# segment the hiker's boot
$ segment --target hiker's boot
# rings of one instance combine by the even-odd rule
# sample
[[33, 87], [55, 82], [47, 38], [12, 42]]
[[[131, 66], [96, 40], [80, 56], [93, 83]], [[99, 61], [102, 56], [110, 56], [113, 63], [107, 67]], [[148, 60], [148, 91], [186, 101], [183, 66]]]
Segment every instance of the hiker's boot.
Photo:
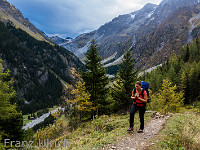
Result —
[[131, 128], [127, 129], [127, 131], [133, 131], [133, 127], [129, 127]]
[[143, 133], [143, 129], [140, 129], [136, 132], [140, 133]]

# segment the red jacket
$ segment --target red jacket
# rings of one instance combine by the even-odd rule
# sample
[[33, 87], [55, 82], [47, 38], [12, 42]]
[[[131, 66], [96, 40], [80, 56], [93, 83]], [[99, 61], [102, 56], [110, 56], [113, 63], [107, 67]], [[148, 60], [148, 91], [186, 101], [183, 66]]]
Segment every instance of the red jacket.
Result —
[[[144, 106], [143, 102], [140, 100], [136, 98], [136, 103], [134, 104], [137, 104], [141, 106]], [[139, 93], [139, 97], [143, 99], [144, 99], [144, 98], [141, 93], [142, 93], [143, 88], [140, 93], [136, 90], [136, 93]], [[144, 96], [148, 94], [147, 93], [145, 89], [143, 93]], [[132, 92], [134, 95], [134, 88]]]

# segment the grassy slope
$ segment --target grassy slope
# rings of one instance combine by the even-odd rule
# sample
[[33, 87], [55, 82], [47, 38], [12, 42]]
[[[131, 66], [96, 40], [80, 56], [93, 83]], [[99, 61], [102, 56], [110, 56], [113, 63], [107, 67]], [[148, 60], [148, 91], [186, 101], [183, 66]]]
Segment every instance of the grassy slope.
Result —
[[[69, 141], [69, 149], [91, 149], [95, 148], [96, 149], [101, 148], [106, 144], [113, 143], [117, 141], [126, 136], [127, 136], [127, 129], [129, 126], [129, 114], [125, 115], [119, 115], [115, 114], [117, 115], [106, 116], [108, 115], [101, 116], [100, 118], [96, 119], [93, 121], [85, 122], [81, 123], [79, 127], [74, 131], [73, 132], [69, 132], [65, 130], [62, 136], [62, 138], [59, 138], [60, 140], [64, 138], [68, 141]], [[139, 115], [137, 112], [135, 115], [135, 129], [136, 131], [139, 127]], [[145, 113], [145, 123], [147, 123], [151, 118], [151, 113], [146, 112], [148, 113]], [[64, 126], [67, 130], [67, 124], [68, 124], [66, 119], [62, 114], [61, 119], [62, 120], [63, 120]]]
[[189, 111], [187, 108], [186, 111], [183, 113], [178, 113], [173, 115], [166, 123], [164, 127], [157, 136], [155, 136], [151, 143], [155, 143], [146, 149], [149, 149], [147, 150], [162, 149], [168, 149], [189, 150], [196, 150], [200, 149], [200, 114], [199, 112]]
[[[110, 116], [104, 115], [99, 118], [92, 121], [82, 122], [76, 130], [72, 132], [69, 131], [68, 124], [68, 119], [63, 115], [56, 121], [60, 120], [63, 122], [61, 134], [55, 136], [57, 141], [63, 141], [65, 138], [65, 141], [69, 142], [69, 146], [67, 145], [65, 149], [75, 150], [96, 149], [101, 149], [108, 144], [112, 144], [129, 135], [130, 134], [126, 131], [129, 126], [129, 114], [123, 115], [114, 114]], [[163, 128], [150, 142], [154, 144], [145, 149], [151, 150], [160, 149], [187, 149], [198, 150], [200, 146], [200, 114], [198, 111], [190, 110], [186, 109], [186, 111], [182, 113], [173, 114], [172, 118], [169, 118]], [[139, 115], [140, 114], [136, 113], [135, 118], [135, 126], [134, 130], [137, 130], [139, 127]], [[145, 123], [149, 122], [151, 118], [152, 113], [145, 113]]]
[[35, 33], [28, 28], [26, 26], [19, 22], [11, 16], [5, 11], [1, 9], [0, 10], [0, 18], [1, 18], [0, 20], [11, 21], [13, 24], [14, 22], [14, 24], [16, 28], [20, 28], [36, 39], [41, 41], [45, 41], [53, 45], [53, 44], [48, 41], [42, 36], [38, 33]]

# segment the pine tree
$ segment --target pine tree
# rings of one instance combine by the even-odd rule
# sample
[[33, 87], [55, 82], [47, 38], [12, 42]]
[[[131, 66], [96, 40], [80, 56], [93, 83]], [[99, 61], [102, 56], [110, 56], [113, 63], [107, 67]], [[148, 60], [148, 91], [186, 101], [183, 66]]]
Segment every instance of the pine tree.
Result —
[[164, 75], [162, 75], [161, 69], [157, 68], [156, 70], [152, 71], [150, 78], [149, 84], [151, 85], [151, 89], [153, 93], [158, 91], [162, 85], [162, 81], [164, 77]]
[[189, 46], [190, 45], [187, 45], [186, 50], [186, 52], [184, 60], [186, 62], [188, 62], [190, 57]]
[[177, 82], [177, 78], [176, 69], [175, 71], [174, 67], [171, 66], [171, 67], [168, 72], [167, 75], [168, 79], [175, 85]]
[[198, 55], [199, 53], [200, 47], [199, 38], [197, 35], [196, 42], [197, 47], [198, 51]]
[[23, 136], [22, 127], [23, 123], [22, 114], [18, 109], [18, 108], [16, 104], [16, 93], [12, 86], [13, 82], [13, 79], [10, 79], [10, 76], [9, 71], [3, 73], [2, 60], [0, 60], [0, 130], [1, 138], [3, 139], [7, 138], [13, 140], [22, 140]]
[[197, 63], [195, 62], [191, 64], [191, 68], [188, 74], [189, 82], [189, 87], [190, 93], [189, 91], [190, 95], [190, 101], [191, 103], [196, 101], [196, 99], [199, 95], [200, 94], [196, 91], [199, 91], [200, 87], [199, 89], [199, 83], [198, 79], [199, 75], [199, 67]]
[[198, 48], [197, 55], [197, 62], [199, 62], [200, 60], [200, 46], [199, 37], [197, 36], [196, 40], [197, 50]]
[[[86, 58], [85, 65], [87, 70], [86, 72], [82, 72], [81, 75], [85, 83], [86, 88], [90, 95], [90, 102], [92, 102], [94, 107], [98, 109], [97, 111], [101, 114], [104, 113], [104, 106], [108, 105], [108, 103], [106, 101], [107, 94], [108, 90], [107, 86], [108, 82], [108, 78], [106, 75], [106, 71], [102, 64], [101, 63], [101, 58], [98, 53], [97, 50], [97, 45], [95, 44], [95, 40], [93, 39], [90, 46], [89, 50], [86, 54]], [[93, 117], [94, 113], [93, 111], [91, 117]]]
[[120, 68], [118, 74], [118, 76], [116, 82], [112, 85], [114, 86], [112, 89], [112, 95], [113, 99], [117, 101], [120, 109], [128, 109], [132, 101], [131, 101], [130, 97], [132, 93], [130, 92], [133, 90], [135, 81], [136, 81], [136, 76], [137, 72], [134, 69], [135, 64], [130, 51], [126, 51], [126, 52], [122, 61], [121, 67], [118, 68]]
[[197, 63], [199, 59], [199, 45], [198, 47], [199, 43], [198, 39], [196, 39], [196, 42], [191, 43], [190, 46], [190, 56], [191, 54], [190, 62], [196, 61]]
[[184, 95], [184, 104], [189, 104], [189, 93], [190, 91], [189, 86], [189, 82], [187, 73], [183, 72], [180, 79], [180, 90], [183, 91]]

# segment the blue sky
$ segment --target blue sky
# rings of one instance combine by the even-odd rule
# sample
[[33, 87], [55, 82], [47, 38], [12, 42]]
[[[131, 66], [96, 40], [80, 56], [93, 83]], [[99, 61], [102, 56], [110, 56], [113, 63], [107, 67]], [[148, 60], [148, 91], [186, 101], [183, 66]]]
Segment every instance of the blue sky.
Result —
[[7, 0], [22, 12], [25, 18], [27, 18], [39, 29], [43, 31], [48, 35], [57, 35], [63, 37], [75, 37], [83, 33], [89, 32], [98, 29], [102, 25], [116, 17], [123, 14], [127, 14], [140, 9], [147, 3], [159, 4], [162, 0]]

